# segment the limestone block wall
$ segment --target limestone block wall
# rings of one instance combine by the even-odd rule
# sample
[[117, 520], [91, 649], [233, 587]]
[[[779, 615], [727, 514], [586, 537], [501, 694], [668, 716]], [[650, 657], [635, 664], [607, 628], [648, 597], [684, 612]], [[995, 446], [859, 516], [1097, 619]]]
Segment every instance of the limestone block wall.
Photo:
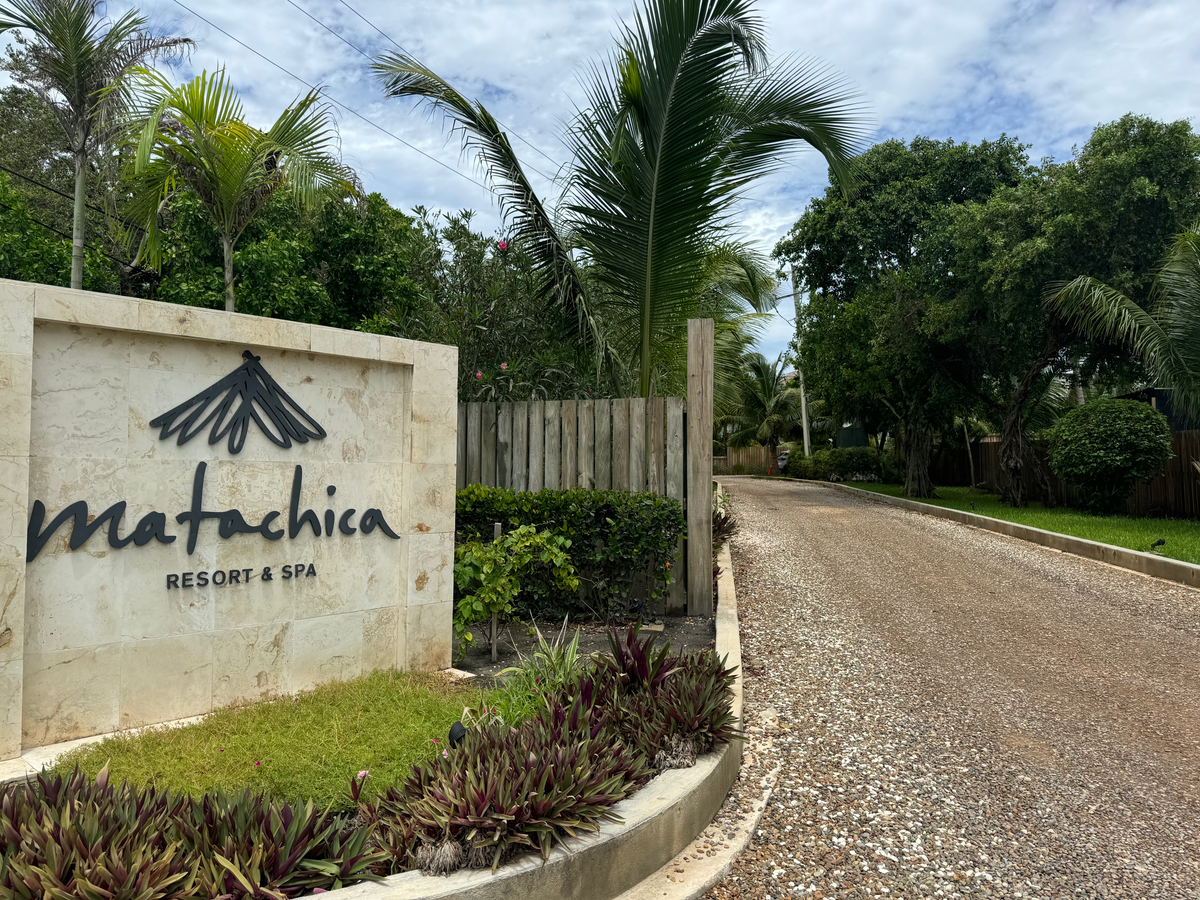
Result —
[[[457, 348], [269, 319], [0, 280], [0, 759], [15, 756], [27, 747], [186, 717], [234, 702], [290, 692], [380, 668], [434, 669], [451, 663]], [[242, 399], [215, 388], [231, 373], [243, 372], [247, 350], [283, 395], [255, 405], [240, 447], [212, 429], [233, 419]], [[201, 397], [171, 421], [196, 434], [181, 445], [179, 432], [163, 437], [163, 414]], [[88, 518], [70, 517], [48, 533], [56, 517], [86, 500]], [[273, 417], [287, 414], [299, 429], [292, 435]], [[224, 416], [208, 419], [232, 395]]]

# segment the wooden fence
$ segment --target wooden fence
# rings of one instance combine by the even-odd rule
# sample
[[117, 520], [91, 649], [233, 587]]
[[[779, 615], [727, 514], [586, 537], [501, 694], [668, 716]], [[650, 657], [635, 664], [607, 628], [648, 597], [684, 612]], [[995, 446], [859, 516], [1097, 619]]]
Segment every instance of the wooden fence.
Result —
[[770, 447], [758, 446], [741, 448], [728, 448], [725, 456], [713, 456], [713, 475], [766, 474], [775, 463], [777, 454], [772, 453]]
[[674, 397], [581, 401], [541, 401], [502, 403], [460, 403], [458, 409], [458, 488], [475, 483], [526, 491], [573, 488], [648, 491], [683, 500], [686, 450], [684, 399]]
[[713, 319], [688, 320], [687, 398], [630, 398], [613, 400], [494, 402], [459, 403], [457, 430], [457, 487], [479, 484], [529, 491], [572, 488], [648, 491], [679, 499], [685, 510], [688, 540], [680, 543], [666, 612], [710, 616], [714, 613], [712, 566], [712, 458], [714, 338]]
[[[1160, 475], [1148, 482], [1138, 483], [1123, 510], [1128, 515], [1141, 516], [1200, 519], [1200, 473], [1193, 465], [1193, 460], [1200, 460], [1200, 430], [1174, 432], [1172, 437], [1174, 455]], [[998, 492], [1000, 483], [999, 457], [999, 440], [993, 436], [971, 446], [975, 457], [976, 476], [991, 492]], [[934, 473], [935, 484], [964, 485], [969, 481], [965, 451], [960, 449], [952, 459], [947, 459]], [[1061, 504], [1075, 505], [1078, 500], [1077, 488], [1061, 483], [1046, 465], [1046, 469]], [[1034, 498], [1032, 478], [1026, 472], [1026, 487], [1030, 496]]]

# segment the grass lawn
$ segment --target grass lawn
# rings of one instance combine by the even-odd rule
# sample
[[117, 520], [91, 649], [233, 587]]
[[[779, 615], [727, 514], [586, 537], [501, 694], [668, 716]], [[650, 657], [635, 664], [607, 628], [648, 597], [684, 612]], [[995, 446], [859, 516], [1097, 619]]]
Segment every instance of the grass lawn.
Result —
[[[938, 499], [923, 501], [934, 505], [962, 510], [1055, 532], [1135, 550], [1148, 552], [1156, 540], [1165, 538], [1165, 545], [1155, 549], [1162, 555], [1200, 565], [1200, 522], [1180, 519], [1135, 518], [1126, 516], [1099, 516], [1064, 507], [1046, 510], [1041, 503], [1031, 502], [1027, 508], [1016, 509], [1002, 503], [997, 495], [965, 487], [937, 487]], [[852, 486], [897, 497], [902, 493], [902, 486], [854, 482]]]
[[351, 808], [348, 783], [361, 770], [370, 770], [365, 794], [382, 791], [407, 774], [411, 764], [432, 755], [445, 746], [450, 725], [460, 718], [464, 707], [482, 703], [480, 691], [451, 683], [440, 675], [381, 671], [346, 682], [335, 682], [292, 696], [213, 712], [202, 721], [185, 727], [156, 729], [136, 735], [119, 735], [72, 752], [57, 762], [55, 769], [68, 772], [77, 763], [92, 777], [108, 762], [113, 778], [195, 794], [219, 788], [237, 792], [248, 786], [291, 802], [311, 800], [320, 807]]

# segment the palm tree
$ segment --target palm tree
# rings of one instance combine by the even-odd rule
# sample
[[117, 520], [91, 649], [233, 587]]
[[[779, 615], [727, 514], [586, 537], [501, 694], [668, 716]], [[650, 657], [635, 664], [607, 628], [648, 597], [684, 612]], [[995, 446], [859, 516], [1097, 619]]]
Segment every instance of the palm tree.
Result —
[[1151, 304], [1147, 311], [1120, 292], [1088, 276], [1082, 276], [1068, 283], [1051, 284], [1047, 292], [1047, 302], [1094, 339], [1108, 339], [1129, 344], [1142, 360], [1149, 372], [1161, 385], [1172, 389], [1171, 404], [1190, 418], [1200, 418], [1200, 226], [1199, 222], [1176, 238], [1163, 260], [1151, 290]]
[[747, 446], [753, 441], [770, 447], [774, 456], [783, 437], [798, 420], [800, 409], [800, 389], [784, 376], [782, 353], [773, 364], [760, 354], [752, 353], [745, 357], [745, 367], [740, 385], [741, 407], [738, 412], [725, 416], [722, 422], [737, 429], [729, 436], [729, 445], [736, 447]]
[[[513, 232], [536, 258], [546, 291], [579, 316], [581, 326], [604, 341], [636, 376], [637, 393], [648, 397], [658, 382], [671, 379], [665, 358], [686, 341], [686, 319], [726, 310], [730, 293], [713, 289], [714, 260], [756, 256], [732, 237], [734, 206], [756, 179], [781, 167], [788, 149], [803, 144], [819, 149], [842, 184], [850, 182], [850, 162], [863, 135], [859, 108], [840, 77], [807, 60], [768, 64], [761, 19], [754, 14], [752, 0], [646, 0], [645, 7], [620, 29], [615, 55], [591, 69], [584, 106], [565, 135], [573, 163], [560, 176], [565, 190], [555, 211], [547, 208], [534, 192], [506, 134], [482, 104], [467, 99], [432, 71], [404, 52], [384, 55], [372, 65], [390, 97], [418, 97], [445, 113], [453, 128], [462, 131], [465, 149], [479, 152]], [[765, 294], [754, 295], [760, 310], [767, 308]]]
[[193, 191], [208, 212], [220, 238], [224, 257], [225, 310], [235, 310], [234, 248], [246, 228], [277, 193], [289, 193], [303, 206], [312, 207], [325, 197], [359, 195], [355, 173], [339, 161], [334, 153], [336, 138], [329, 105], [321, 102], [318, 91], [312, 91], [286, 110], [265, 133], [243, 122], [241, 103], [222, 69], [212, 75], [206, 72], [176, 88], [156, 72], [141, 70], [139, 93], [142, 105], [135, 131], [136, 149], [132, 159], [133, 193], [127, 209], [128, 216], [147, 230], [137, 257], [155, 268], [161, 267], [160, 211], [178, 191]]
[[0, 34], [17, 28], [31, 33], [35, 39], [29, 49], [35, 87], [48, 102], [65, 133], [75, 164], [75, 175], [72, 243], [71, 288], [81, 288], [85, 245], [85, 212], [86, 182], [89, 160], [99, 142], [116, 134], [124, 92], [119, 89], [135, 67], [162, 54], [184, 53], [194, 45], [191, 39], [151, 35], [147, 30], [148, 20], [132, 9], [113, 22], [96, 18], [101, 0], [9, 0], [0, 3]]

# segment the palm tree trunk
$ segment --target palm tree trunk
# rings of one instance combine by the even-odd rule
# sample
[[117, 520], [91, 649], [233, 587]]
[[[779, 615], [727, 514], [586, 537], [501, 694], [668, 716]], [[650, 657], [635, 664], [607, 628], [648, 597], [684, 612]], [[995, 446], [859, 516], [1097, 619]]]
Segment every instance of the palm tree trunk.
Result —
[[80, 150], [75, 152], [75, 175], [72, 244], [72, 254], [70, 284], [71, 289], [82, 289], [85, 237], [85, 203], [87, 156], [86, 150]]
[[226, 311], [235, 312], [235, 302], [233, 268], [233, 241], [226, 235], [222, 235], [222, 242], [224, 258], [225, 304]]

